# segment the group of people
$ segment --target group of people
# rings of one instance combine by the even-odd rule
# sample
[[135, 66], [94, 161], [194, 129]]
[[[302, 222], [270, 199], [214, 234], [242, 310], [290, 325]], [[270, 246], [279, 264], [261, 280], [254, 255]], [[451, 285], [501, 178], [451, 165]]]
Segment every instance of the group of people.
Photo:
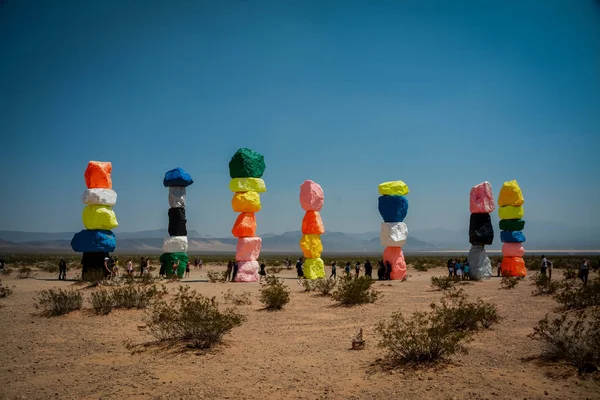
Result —
[[[228, 262], [226, 273], [226, 281], [234, 282], [239, 268], [237, 260], [233, 260]], [[266, 272], [266, 265], [263, 263], [260, 264], [259, 273], [259, 281], [261, 281], [266, 278], [267, 273]]]
[[[377, 262], [378, 266], [377, 270], [378, 280], [390, 280], [392, 269], [391, 263], [389, 261], [385, 262], [381, 260]], [[365, 260], [364, 266], [358, 261], [355, 263], [354, 268], [355, 277], [359, 277], [364, 267], [364, 275], [372, 279], [373, 266], [369, 260]], [[296, 263], [297, 276], [299, 280], [304, 277], [303, 264], [303, 259], [299, 258]], [[331, 265], [331, 272], [329, 279], [337, 279], [337, 262], [333, 261]], [[346, 276], [350, 276], [352, 271], [352, 266], [350, 261], [345, 263], [344, 271]]]
[[463, 280], [470, 280], [470, 267], [467, 259], [461, 260], [456, 258], [452, 258], [447, 261], [447, 265], [449, 277], [457, 277]]

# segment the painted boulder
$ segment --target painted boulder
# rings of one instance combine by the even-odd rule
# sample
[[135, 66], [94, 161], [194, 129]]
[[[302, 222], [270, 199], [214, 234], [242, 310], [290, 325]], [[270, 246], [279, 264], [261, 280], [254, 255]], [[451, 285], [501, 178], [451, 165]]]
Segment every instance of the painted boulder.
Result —
[[311, 280], [325, 277], [324, 261], [320, 258], [306, 258], [304, 264], [303, 269], [304, 277]]
[[520, 206], [524, 204], [524, 199], [520, 188], [516, 180], [508, 181], [504, 183], [500, 191], [498, 200], [498, 204], [500, 207], [509, 206]]
[[188, 241], [187, 236], [171, 236], [173, 237], [168, 237], [164, 239], [163, 244], [163, 253], [183, 253], [187, 252], [188, 246]]
[[111, 207], [115, 205], [117, 200], [117, 193], [110, 189], [92, 188], [94, 189], [88, 189], [83, 193], [82, 198], [83, 203], [87, 205], [102, 205]]
[[469, 240], [471, 244], [476, 245], [492, 245], [494, 237], [494, 233], [490, 215], [486, 213], [475, 213], [470, 215], [469, 234]]
[[403, 280], [406, 276], [406, 268], [407, 268], [403, 253], [401, 247], [386, 247], [384, 251], [383, 256], [384, 263], [386, 266], [388, 261], [391, 265], [392, 269], [391, 268], [390, 280]]
[[232, 231], [233, 236], [240, 238], [241, 237], [251, 237], [256, 236], [256, 230], [257, 226], [256, 224], [255, 213], [245, 212], [239, 214], [233, 226]]
[[472, 187], [470, 193], [470, 213], [492, 213], [495, 209], [495, 203], [493, 195], [492, 190], [491, 184], [486, 181]]
[[254, 261], [259, 258], [262, 244], [262, 239], [259, 237], [243, 237], [238, 239], [236, 247], [236, 260], [247, 260]]
[[522, 231], [501, 231], [501, 241], [504, 243], [522, 243], [526, 241], [526, 238]]
[[403, 222], [393, 223], [389, 223], [385, 222], [381, 224], [380, 237], [380, 242], [383, 247], [404, 247], [406, 243], [408, 235], [408, 230], [407, 225]]
[[114, 252], [116, 245], [116, 239], [114, 233], [109, 230], [82, 230], [74, 235], [70, 243], [73, 251], [82, 253], [87, 252], [105, 252], [110, 253]]
[[83, 208], [82, 217], [83, 224], [87, 230], [111, 230], [119, 226], [114, 212], [111, 207], [99, 205], [89, 205]]
[[231, 203], [234, 212], [256, 212], [260, 211], [261, 207], [260, 196], [258, 192], [252, 191], [246, 192], [240, 192], [234, 193]]
[[245, 192], [252, 191], [260, 193], [266, 192], [266, 186], [264, 180], [257, 178], [235, 178], [230, 180], [229, 189], [233, 192]]
[[301, 207], [306, 211], [319, 211], [322, 209], [324, 202], [324, 193], [322, 187], [317, 183], [310, 180], [306, 180], [300, 187], [300, 199]]
[[385, 195], [378, 198], [378, 209], [380, 214], [385, 222], [403, 222], [407, 214], [408, 210], [408, 202], [407, 198], [403, 196], [389, 195]]
[[230, 177], [233, 178], [261, 178], [266, 167], [263, 155], [248, 148], [241, 148], [233, 156], [229, 163]]
[[166, 187], [176, 186], [181, 187], [186, 187], [193, 184], [193, 180], [189, 174], [181, 168], [179, 167], [166, 172], [163, 181], [163, 185]]
[[317, 211], [307, 211], [303, 217], [302, 226], [302, 234], [315, 234], [319, 235], [325, 233], [324, 225], [319, 212]]
[[98, 188], [103, 189], [112, 189], [112, 181], [111, 176], [112, 166], [111, 162], [90, 161], [85, 171], [84, 176], [87, 188], [90, 189]]
[[306, 234], [302, 236], [300, 242], [300, 246], [303, 252], [304, 257], [309, 259], [316, 258], [320, 258], [323, 250], [323, 246], [321, 240], [320, 235], [316, 234]]

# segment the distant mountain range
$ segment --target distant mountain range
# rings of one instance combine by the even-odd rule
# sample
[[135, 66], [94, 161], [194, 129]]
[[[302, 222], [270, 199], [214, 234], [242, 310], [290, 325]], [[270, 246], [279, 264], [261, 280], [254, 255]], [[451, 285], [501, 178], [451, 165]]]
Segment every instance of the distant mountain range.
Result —
[[[534, 222], [527, 221], [524, 232], [528, 240], [524, 246], [528, 250], [600, 250], [600, 239], [594, 228], [579, 228], [557, 223]], [[70, 242], [74, 232], [49, 233], [9, 231], [0, 231], [0, 252], [71, 252]], [[410, 236], [405, 247], [406, 252], [457, 250], [463, 251], [469, 248], [467, 227], [463, 230], [435, 229], [410, 231]], [[382, 251], [378, 231], [360, 233], [328, 232], [321, 236], [325, 253], [378, 253]], [[166, 229], [132, 232], [117, 232], [117, 252], [161, 252], [163, 239], [169, 234]], [[189, 252], [234, 252], [237, 240], [233, 237], [217, 238], [201, 234], [194, 230], [188, 230]], [[270, 233], [261, 234], [264, 252], [284, 252], [289, 253], [300, 252], [299, 243], [302, 234], [299, 230], [280, 234]], [[498, 250], [502, 247], [499, 238], [499, 230], [495, 230], [496, 237], [493, 245], [487, 247], [491, 250]]]

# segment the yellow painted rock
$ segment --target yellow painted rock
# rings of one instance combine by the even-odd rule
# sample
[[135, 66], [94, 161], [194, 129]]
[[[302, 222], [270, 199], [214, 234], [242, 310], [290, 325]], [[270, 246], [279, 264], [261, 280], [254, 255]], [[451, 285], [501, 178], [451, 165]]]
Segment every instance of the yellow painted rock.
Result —
[[323, 250], [323, 248], [321, 240], [320, 235], [314, 234], [307, 234], [302, 236], [300, 243], [301, 248], [305, 257], [311, 259], [320, 257]]
[[229, 187], [232, 192], [245, 192], [252, 191], [260, 193], [266, 192], [266, 188], [264, 180], [257, 178], [235, 178], [230, 181]]
[[100, 205], [88, 205], [83, 209], [82, 216], [83, 223], [86, 229], [95, 230], [110, 230], [116, 228], [118, 224], [115, 214], [111, 207]]
[[307, 279], [316, 279], [325, 277], [324, 263], [321, 258], [306, 258], [303, 267], [304, 277]]
[[516, 220], [523, 218], [524, 215], [524, 211], [523, 206], [502, 206], [504, 207], [499, 207], [498, 211], [500, 219], [502, 220], [513, 219], [518, 219]]
[[524, 199], [520, 188], [516, 180], [512, 180], [504, 183], [500, 191], [498, 201], [498, 206], [502, 207], [505, 206], [519, 206], [524, 204]]
[[233, 211], [236, 212], [258, 212], [261, 208], [260, 196], [258, 192], [252, 191], [246, 192], [238, 192], [234, 194], [231, 202]]
[[403, 181], [399, 180], [397, 181], [392, 181], [386, 182], [379, 184], [378, 189], [380, 195], [389, 195], [404, 196], [409, 193], [409, 188]]

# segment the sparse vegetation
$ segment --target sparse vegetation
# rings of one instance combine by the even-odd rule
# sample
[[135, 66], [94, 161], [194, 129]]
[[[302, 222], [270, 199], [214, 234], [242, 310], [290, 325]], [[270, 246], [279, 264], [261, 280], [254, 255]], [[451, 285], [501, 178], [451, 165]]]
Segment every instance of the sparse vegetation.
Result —
[[270, 310], [281, 310], [290, 300], [289, 295], [290, 291], [288, 287], [284, 284], [282, 280], [272, 275], [266, 277], [267, 283], [260, 289], [260, 301], [265, 305], [265, 309]]
[[588, 282], [586, 286], [565, 285], [562, 292], [555, 294], [554, 299], [561, 304], [567, 309], [583, 309], [587, 307], [600, 306], [600, 277]]
[[371, 286], [376, 282], [369, 277], [363, 276], [353, 279], [351, 275], [340, 279], [336, 289], [332, 294], [332, 298], [343, 305], [349, 306], [372, 303], [376, 301], [381, 296], [380, 292], [371, 289]]
[[531, 294], [538, 295], [552, 295], [556, 293], [561, 287], [561, 283], [555, 280], [551, 280], [547, 275], [539, 274], [541, 273], [537, 273], [530, 278], [534, 282], [536, 289]]
[[0, 282], [0, 298], [8, 297], [8, 296], [12, 294], [13, 291], [7, 286], [3, 285], [1, 279]]
[[315, 280], [313, 285], [314, 289], [312, 289], [321, 293], [321, 295], [325, 296], [330, 295], [333, 290], [335, 287], [337, 282], [333, 279], [320, 278]]
[[281, 272], [281, 271], [285, 268], [279, 265], [275, 266], [276, 265], [268, 267], [266, 272], [269, 274], [277, 274]]
[[186, 286], [179, 287], [179, 291], [170, 302], [160, 300], [154, 303], [149, 312], [149, 319], [146, 326], [148, 330], [154, 337], [163, 342], [178, 343], [184, 343], [193, 348], [208, 349], [221, 341], [224, 335], [240, 324], [246, 319], [233, 308], [221, 311], [214, 297], [210, 298], [205, 297]]
[[564, 313], [560, 316], [550, 320], [547, 314], [538, 324], [529, 337], [544, 344], [543, 357], [553, 361], [564, 360], [577, 367], [580, 372], [591, 372], [598, 371], [600, 367], [600, 309], [594, 309], [589, 312], [569, 313]]
[[448, 290], [461, 281], [459, 277], [452, 276], [433, 276], [435, 277], [431, 277], [431, 285], [432, 287], [436, 287], [441, 290]]
[[501, 281], [501, 289], [507, 289], [505, 290], [513, 289], [521, 282], [522, 278], [520, 277], [503, 277]]
[[19, 267], [17, 277], [19, 279], [26, 279], [33, 278], [35, 275], [31, 267], [27, 266], [23, 266]]
[[433, 313], [446, 325], [451, 329], [459, 331], [476, 331], [480, 329], [487, 329], [492, 325], [499, 322], [501, 318], [498, 313], [496, 305], [479, 299], [475, 302], [468, 301], [467, 297], [463, 290], [451, 290], [445, 297], [441, 299], [440, 305], [433, 303], [431, 306]]
[[1, 274], [4, 276], [10, 276], [12, 274], [13, 270], [12, 268], [6, 266], [4, 267], [6, 268], [2, 269]]
[[109, 314], [112, 310], [114, 306], [113, 299], [111, 295], [108, 291], [104, 289], [100, 289], [91, 293], [90, 301], [93, 309], [95, 313], [101, 315], [105, 315]]
[[222, 282], [226, 282], [227, 280], [227, 271], [218, 271], [210, 270], [208, 271], [207, 272], [207, 276], [209, 280], [209, 282], [213, 283]]
[[570, 280], [576, 279], [578, 275], [578, 271], [574, 268], [567, 268], [563, 270], [563, 279], [567, 281]]
[[42, 310], [42, 313], [51, 316], [63, 315], [82, 308], [83, 302], [83, 296], [79, 291], [71, 289], [67, 290], [59, 289], [50, 289], [46, 290], [43, 290], [37, 294], [35, 306], [38, 309]]
[[155, 284], [149, 287], [138, 287], [131, 285], [126, 285], [126, 286], [114, 288], [112, 291], [111, 296], [113, 302], [114, 308], [133, 309], [143, 309], [147, 307], [152, 299], [158, 294], [158, 291]]
[[248, 292], [243, 292], [240, 294], [235, 294], [231, 288], [225, 293], [223, 294], [224, 300], [226, 304], [230, 302], [237, 306], [246, 305], [251, 305], [252, 303], [250, 298], [252, 293]]

